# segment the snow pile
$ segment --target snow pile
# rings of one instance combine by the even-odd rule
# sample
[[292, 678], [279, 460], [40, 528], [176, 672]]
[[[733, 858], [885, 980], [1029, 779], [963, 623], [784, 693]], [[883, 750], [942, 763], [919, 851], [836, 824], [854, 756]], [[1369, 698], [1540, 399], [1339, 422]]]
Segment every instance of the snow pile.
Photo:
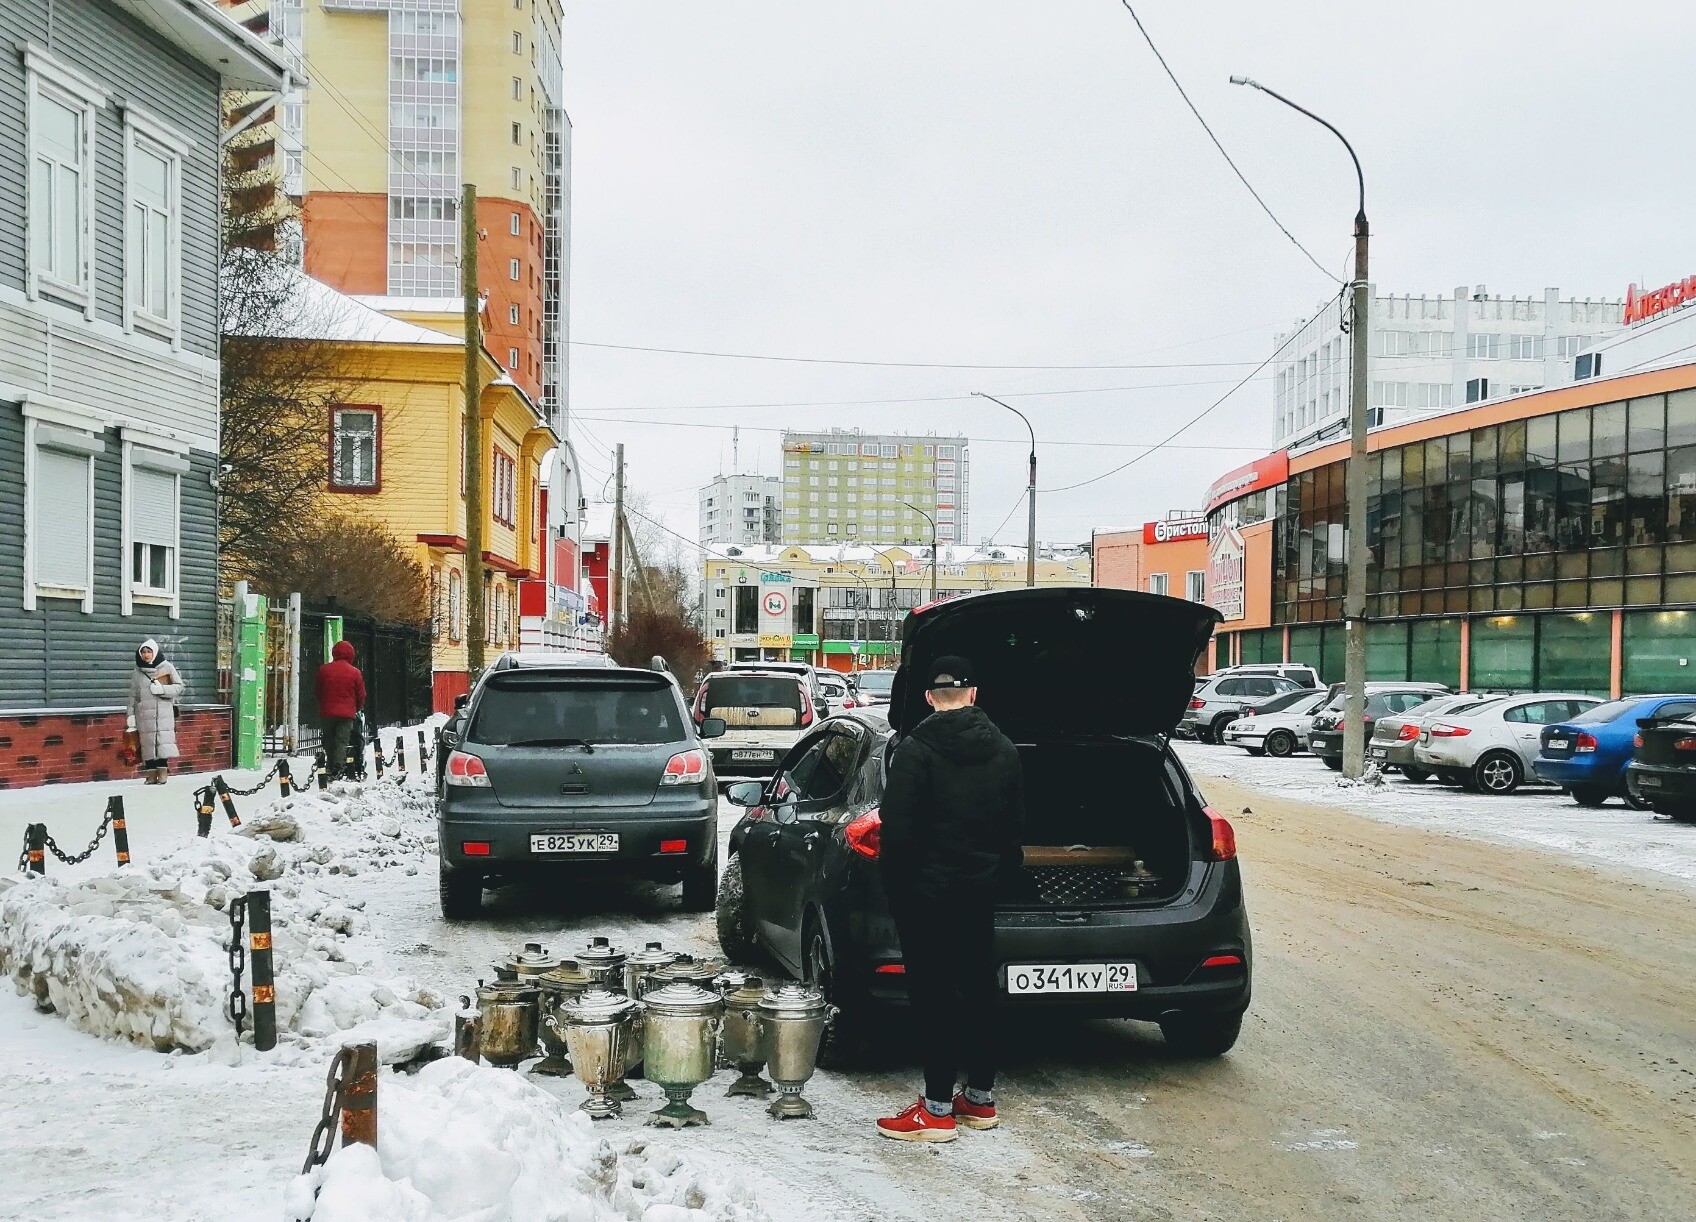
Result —
[[167, 1050], [204, 1051], [233, 1032], [225, 1011], [231, 985], [228, 952], [231, 902], [260, 886], [271, 892], [279, 1052], [306, 1054], [316, 1043], [347, 1032], [378, 1041], [384, 1060], [404, 1059], [447, 1034], [449, 1021], [439, 999], [388, 973], [359, 899], [338, 899], [329, 888], [333, 877], [398, 867], [414, 874], [434, 846], [434, 825], [429, 791], [423, 782], [403, 787], [391, 781], [302, 793], [259, 810], [237, 833], [192, 840], [153, 863], [129, 866], [67, 885], [50, 877], [28, 879], [0, 894], [0, 971], [10, 972], [20, 989], [83, 1030]]
[[705, 1174], [669, 1150], [629, 1134], [604, 1140], [592, 1131], [592, 1121], [520, 1075], [451, 1057], [427, 1065], [413, 1078], [384, 1073], [378, 1085], [378, 1147], [343, 1146], [322, 1167], [294, 1180], [286, 1193], [284, 1216], [322, 1222], [491, 1222], [751, 1222], [766, 1218], [746, 1184]]

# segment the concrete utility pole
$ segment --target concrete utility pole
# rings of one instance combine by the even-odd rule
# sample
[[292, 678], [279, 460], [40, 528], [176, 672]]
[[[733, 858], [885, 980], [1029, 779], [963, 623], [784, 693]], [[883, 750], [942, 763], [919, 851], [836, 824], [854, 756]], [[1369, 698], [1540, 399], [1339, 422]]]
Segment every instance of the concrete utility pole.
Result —
[[1366, 590], [1369, 559], [1367, 528], [1366, 462], [1368, 450], [1368, 407], [1370, 310], [1368, 275], [1369, 226], [1365, 209], [1363, 169], [1352, 147], [1335, 125], [1252, 79], [1233, 75], [1230, 82], [1254, 87], [1323, 126], [1342, 142], [1357, 172], [1358, 206], [1354, 224], [1355, 260], [1349, 326], [1351, 344], [1350, 456], [1346, 471], [1347, 539], [1344, 603], [1345, 643], [1345, 705], [1343, 725], [1343, 774], [1358, 779], [1365, 767]]
[[611, 568], [609, 573], [608, 594], [608, 636], [614, 634], [625, 619], [624, 587], [626, 564], [624, 522], [625, 476], [623, 443], [615, 445], [614, 458], [614, 479], [615, 497]]
[[1035, 587], [1036, 581], [1037, 535], [1036, 531], [1037, 465], [1036, 441], [1033, 428], [1025, 414], [1008, 404], [983, 392], [973, 391], [973, 395], [985, 398], [1013, 412], [1024, 422], [1030, 435], [1027, 500], [1028, 514], [1026, 587]]
[[481, 346], [478, 267], [479, 237], [476, 215], [477, 187], [468, 183], [463, 186], [460, 207], [461, 233], [461, 276], [464, 342], [464, 395], [466, 416], [465, 455], [467, 661], [471, 680], [475, 682], [485, 666], [486, 629], [484, 544], [485, 532], [484, 461], [485, 443], [481, 403], [480, 368]]

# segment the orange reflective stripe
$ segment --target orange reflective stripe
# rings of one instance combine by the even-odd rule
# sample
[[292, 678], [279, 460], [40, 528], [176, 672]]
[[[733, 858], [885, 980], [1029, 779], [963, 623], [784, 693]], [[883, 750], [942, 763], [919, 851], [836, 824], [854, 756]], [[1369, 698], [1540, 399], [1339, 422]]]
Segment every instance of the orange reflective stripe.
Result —
[[252, 989], [252, 999], [255, 1004], [268, 1004], [274, 1002], [274, 986], [255, 984]]
[[270, 932], [252, 932], [250, 936], [250, 949], [255, 951], [262, 950], [270, 950], [272, 946], [272, 936]]

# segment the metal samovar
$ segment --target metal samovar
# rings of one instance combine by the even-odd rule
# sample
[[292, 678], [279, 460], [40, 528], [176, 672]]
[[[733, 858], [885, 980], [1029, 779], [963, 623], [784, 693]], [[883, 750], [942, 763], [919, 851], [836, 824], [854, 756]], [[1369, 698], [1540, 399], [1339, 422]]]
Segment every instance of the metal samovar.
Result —
[[485, 985], [480, 983], [477, 992], [479, 1015], [477, 1027], [481, 1055], [490, 1065], [511, 1068], [536, 1055], [538, 1036], [538, 1005], [539, 991], [534, 985], [521, 982], [498, 981]]
[[764, 994], [759, 1004], [768, 1071], [780, 1094], [768, 1110], [776, 1119], [813, 1118], [812, 1105], [800, 1094], [815, 1070], [819, 1045], [825, 1028], [834, 1013], [820, 990], [805, 985], [787, 984]]
[[626, 960], [626, 954], [612, 944], [606, 936], [593, 936], [586, 945], [578, 950], [572, 957], [583, 971], [587, 972], [598, 986], [613, 992], [624, 992], [624, 976], [623, 971]]
[[701, 958], [685, 953], [676, 955], [669, 963], [650, 972], [650, 987], [656, 988], [672, 983], [686, 983], [710, 991], [716, 991], [714, 980], [725, 971], [727, 966], [722, 959]]
[[[559, 1022], [563, 1020], [561, 1009], [564, 1003], [580, 997], [592, 984], [591, 978], [574, 960], [564, 960], [553, 970], [534, 977], [533, 981], [539, 992], [539, 1035], [544, 1057], [530, 1072], [546, 1076], [569, 1076], [573, 1071], [567, 1055], [567, 1048]], [[553, 1025], [548, 1022], [550, 1016], [557, 1020]]]
[[766, 1058], [763, 1027], [759, 1006], [765, 991], [765, 984], [761, 977], [733, 971], [722, 974], [716, 981], [725, 1005], [720, 1041], [719, 1063], [736, 1069], [740, 1075], [727, 1091], [727, 1097], [764, 1097], [772, 1092], [773, 1086], [759, 1075]]
[[599, 987], [590, 987], [575, 998], [562, 1002], [559, 1008], [562, 1018], [550, 1015], [547, 1022], [557, 1030], [561, 1027], [577, 1077], [589, 1094], [580, 1109], [596, 1120], [619, 1116], [621, 1112], [621, 1100], [609, 1094], [611, 1085], [621, 1082], [628, 1040], [637, 1003], [622, 995]]
[[504, 981], [515, 980], [533, 984], [533, 977], [539, 976], [559, 966], [560, 961], [558, 957], [549, 953], [539, 941], [525, 942], [522, 949], [494, 965], [498, 979]]
[[624, 967], [624, 993], [635, 1000], [641, 1000], [643, 978], [652, 972], [668, 965], [679, 957], [678, 952], [666, 950], [659, 941], [649, 941], [642, 949], [631, 952], [626, 959]]
[[693, 1089], [711, 1078], [714, 1071], [718, 1031], [724, 1007], [719, 995], [689, 983], [676, 982], [650, 989], [642, 1002], [646, 1009], [643, 1059], [647, 1078], [662, 1088], [669, 1102], [650, 1116], [647, 1124], [680, 1128], [710, 1123], [705, 1113], [688, 1105]]

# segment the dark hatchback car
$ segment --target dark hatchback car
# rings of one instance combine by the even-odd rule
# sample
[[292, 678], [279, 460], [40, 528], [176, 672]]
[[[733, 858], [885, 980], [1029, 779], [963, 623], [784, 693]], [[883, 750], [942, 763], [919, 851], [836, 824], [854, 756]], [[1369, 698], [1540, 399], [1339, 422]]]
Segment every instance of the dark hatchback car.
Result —
[[[1400, 683], [1385, 682], [1366, 684], [1365, 739], [1369, 744], [1379, 717], [1407, 712], [1438, 696], [1449, 694], [1449, 688], [1437, 683]], [[1344, 693], [1340, 684], [1334, 686], [1331, 701], [1314, 717], [1309, 736], [1309, 750], [1329, 768], [1339, 771], [1342, 767], [1343, 741], [1342, 721]]]
[[1696, 720], [1687, 719], [1680, 721], [1643, 721], [1635, 737], [1635, 756], [1626, 768], [1626, 781], [1629, 792], [1641, 805], [1682, 822], [1696, 823]]
[[721, 945], [734, 961], [769, 955], [789, 971], [820, 983], [840, 1011], [826, 1054], [842, 1060], [879, 1007], [905, 1001], [902, 955], [878, 870], [884, 765], [898, 730], [915, 725], [928, 711], [913, 675], [947, 653], [968, 656], [977, 668], [980, 705], [1018, 747], [1025, 771], [1026, 839], [1021, 878], [999, 901], [996, 920], [998, 979], [1005, 1005], [1157, 1021], [1173, 1048], [1195, 1055], [1221, 1055], [1235, 1043], [1250, 996], [1250, 933], [1232, 828], [1204, 800], [1167, 743], [1192, 691], [1192, 670], [1219, 617], [1200, 604], [1140, 592], [1098, 589], [1002, 591], [960, 598], [910, 613], [887, 722], [864, 710], [830, 719], [803, 736], [770, 781], [733, 784], [726, 797], [749, 809], [734, 829], [717, 913]]
[[525, 877], [590, 870], [619, 872], [682, 885], [685, 909], [711, 911], [718, 890], [717, 787], [709, 754], [700, 740], [723, 732], [723, 723], [708, 718], [699, 728], [692, 722], [675, 680], [668, 674], [644, 669], [566, 667], [524, 666], [485, 674], [472, 694], [446, 758], [438, 810], [441, 910], [450, 920], [475, 916], [484, 887]]

